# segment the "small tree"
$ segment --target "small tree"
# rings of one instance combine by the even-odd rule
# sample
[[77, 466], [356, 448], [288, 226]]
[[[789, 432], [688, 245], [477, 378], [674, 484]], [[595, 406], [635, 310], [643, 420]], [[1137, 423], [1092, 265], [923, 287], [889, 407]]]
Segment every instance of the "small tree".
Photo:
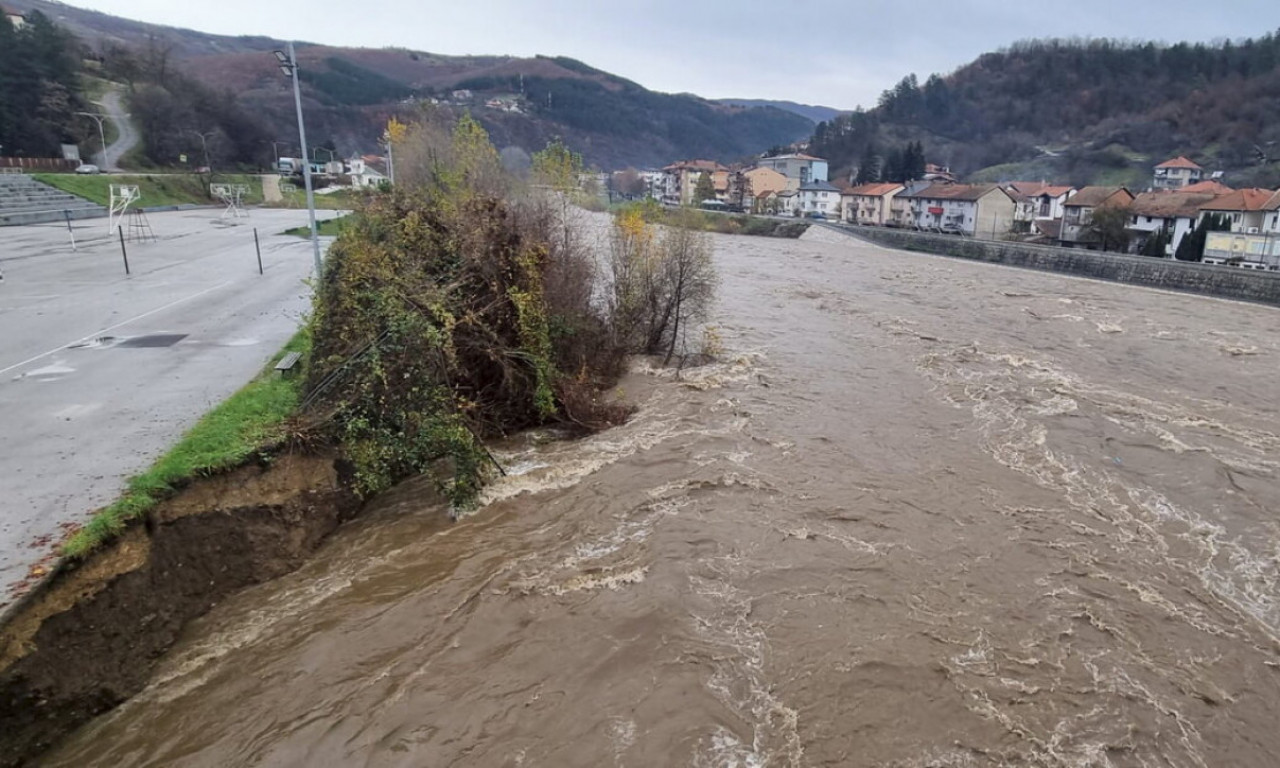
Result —
[[664, 364], [670, 361], [684, 340], [690, 325], [705, 319], [712, 302], [716, 281], [710, 237], [694, 228], [696, 212], [687, 209], [675, 217], [659, 236], [656, 228], [645, 220], [643, 206], [633, 205], [622, 209], [615, 218], [610, 241], [610, 270], [612, 280], [610, 302], [611, 321], [620, 345], [639, 353], [664, 356]]
[[697, 205], [706, 200], [712, 200], [716, 199], [715, 189], [714, 184], [709, 173], [705, 171], [699, 177], [694, 189], [694, 195], [693, 204]]
[[635, 168], [630, 167], [615, 173], [610, 177], [612, 192], [628, 197], [637, 197], [643, 194], [645, 190], [645, 181]]
[[1230, 227], [1230, 221], [1225, 215], [1211, 214], [1206, 214], [1204, 218], [1193, 228], [1191, 232], [1184, 236], [1175, 253], [1176, 260], [1197, 262], [1202, 259], [1208, 233], [1212, 231], [1228, 231]]
[[1129, 206], [1115, 206], [1109, 205], [1097, 208], [1092, 212], [1091, 219], [1086, 229], [1098, 242], [1103, 251], [1122, 251], [1126, 249], [1129, 241], [1128, 226], [1131, 214]]
[[1159, 258], [1165, 258], [1167, 247], [1171, 241], [1171, 235], [1167, 227], [1163, 227], [1148, 237], [1144, 242], [1140, 251], [1141, 255]]

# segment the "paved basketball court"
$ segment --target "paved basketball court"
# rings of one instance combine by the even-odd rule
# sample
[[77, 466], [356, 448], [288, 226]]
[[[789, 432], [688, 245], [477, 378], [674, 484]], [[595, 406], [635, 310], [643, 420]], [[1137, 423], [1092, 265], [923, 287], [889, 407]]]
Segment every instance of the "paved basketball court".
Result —
[[[126, 276], [118, 240], [108, 236], [106, 219], [74, 222], [78, 249], [73, 252], [65, 224], [0, 228], [0, 456], [0, 606], [10, 598], [11, 589], [61, 536], [61, 524], [84, 521], [88, 513], [114, 499], [128, 476], [143, 469], [208, 410], [248, 381], [294, 332], [309, 304], [313, 257], [308, 240], [280, 234], [284, 229], [306, 225], [306, 211], [258, 210], [232, 225], [214, 209], [149, 215], [156, 242], [127, 243], [130, 274]], [[255, 226], [261, 239], [263, 274], [259, 275], [253, 236]]]

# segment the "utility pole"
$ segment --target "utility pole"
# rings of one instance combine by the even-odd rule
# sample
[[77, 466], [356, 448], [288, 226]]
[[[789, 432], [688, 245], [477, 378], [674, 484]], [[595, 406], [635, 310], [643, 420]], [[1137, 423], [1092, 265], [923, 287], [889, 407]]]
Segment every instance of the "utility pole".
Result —
[[273, 52], [283, 73], [287, 76], [291, 77], [294, 95], [302, 156], [304, 161], [304, 178], [309, 216], [310, 234], [313, 247], [314, 263], [317, 281], [322, 277], [322, 262], [317, 228], [310, 156], [307, 149], [304, 120], [301, 102], [299, 78], [294, 46], [291, 40], [288, 45], [287, 53], [279, 50]]

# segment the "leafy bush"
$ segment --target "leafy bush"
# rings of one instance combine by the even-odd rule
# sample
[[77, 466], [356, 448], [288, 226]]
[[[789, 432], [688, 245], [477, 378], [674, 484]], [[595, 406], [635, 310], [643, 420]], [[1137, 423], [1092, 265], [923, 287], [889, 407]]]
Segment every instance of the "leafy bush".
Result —
[[441, 124], [424, 124], [411, 129], [401, 151], [403, 178], [419, 181], [376, 195], [351, 218], [330, 250], [327, 267], [318, 288], [311, 327], [314, 345], [306, 383], [305, 419], [314, 435], [342, 446], [355, 467], [358, 492], [371, 495], [407, 476], [432, 471], [454, 505], [465, 506], [475, 498], [491, 462], [481, 440], [539, 424], [560, 421], [594, 429], [625, 418], [626, 410], [604, 402], [599, 393], [620, 371], [621, 351], [612, 343], [605, 318], [591, 304], [594, 274], [552, 206], [544, 198], [524, 196], [501, 173], [494, 149], [476, 122], [464, 117], [449, 134]]

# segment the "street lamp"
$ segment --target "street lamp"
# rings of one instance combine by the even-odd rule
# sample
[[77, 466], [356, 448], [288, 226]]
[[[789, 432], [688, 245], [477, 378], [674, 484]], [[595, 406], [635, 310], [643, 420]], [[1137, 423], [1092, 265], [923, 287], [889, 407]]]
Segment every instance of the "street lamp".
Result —
[[200, 138], [202, 143], [202, 149], [205, 160], [204, 166], [208, 169], [208, 173], [212, 173], [211, 161], [207, 145], [207, 138], [212, 136], [216, 133], [212, 131], [203, 133], [193, 130], [189, 130], [185, 132]]
[[95, 121], [99, 128], [101, 144], [101, 156], [100, 161], [105, 171], [107, 164], [105, 134], [103, 125], [103, 121], [106, 116], [96, 113], [84, 112], [80, 111], [75, 114], [89, 117]]
[[317, 281], [322, 277], [322, 263], [317, 228], [311, 168], [307, 146], [301, 101], [298, 68], [293, 43], [289, 41], [287, 53], [279, 50], [273, 51], [282, 73], [291, 78], [294, 94], [301, 149], [304, 162], [304, 180], [309, 214], [310, 234], [313, 247], [314, 262]]
[[279, 141], [272, 141], [273, 148], [273, 152], [275, 156], [275, 160], [276, 170], [278, 170], [280, 157], [278, 147], [283, 146], [288, 147], [290, 143]]

